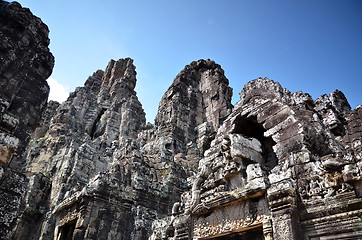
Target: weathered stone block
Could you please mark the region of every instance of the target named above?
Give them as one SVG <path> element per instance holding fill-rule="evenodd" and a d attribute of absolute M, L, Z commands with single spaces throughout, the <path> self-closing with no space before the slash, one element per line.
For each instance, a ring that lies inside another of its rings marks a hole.
<path fill-rule="evenodd" d="M 247 167 L 246 172 L 247 176 L 247 180 L 248 182 L 256 178 L 260 178 L 264 176 L 263 175 L 262 169 L 261 169 L 259 164 L 249 164 Z"/>
<path fill-rule="evenodd" d="M 239 157 L 250 160 L 250 161 L 255 162 L 261 162 L 262 157 L 261 153 L 262 151 L 260 142 L 257 139 L 253 138 L 252 139 L 246 138 L 239 134 L 233 134 L 231 137 L 231 150 L 230 152 L 232 157 Z"/>
<path fill-rule="evenodd" d="M 13 153 L 15 153 L 19 145 L 19 139 L 13 136 L 6 133 L 1 133 L 0 131 L 0 161 L 4 163 L 4 164 L 8 164 L 11 158 Z"/>

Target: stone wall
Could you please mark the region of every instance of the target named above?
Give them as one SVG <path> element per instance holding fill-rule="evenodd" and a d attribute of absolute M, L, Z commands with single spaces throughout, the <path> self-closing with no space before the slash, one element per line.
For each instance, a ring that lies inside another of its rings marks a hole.
<path fill-rule="evenodd" d="M 49 31 L 46 25 L 40 19 L 36 17 L 27 9 L 23 8 L 16 2 L 11 3 L 0 1 L 0 123 L 0 236 L 6 238 L 15 224 L 22 199 L 26 193 L 29 179 L 24 175 L 25 163 L 24 152 L 32 133 L 39 123 L 42 113 L 46 107 L 49 90 L 46 80 L 51 73 L 54 63 L 54 59 L 48 48 L 49 42 L 48 35 Z"/>

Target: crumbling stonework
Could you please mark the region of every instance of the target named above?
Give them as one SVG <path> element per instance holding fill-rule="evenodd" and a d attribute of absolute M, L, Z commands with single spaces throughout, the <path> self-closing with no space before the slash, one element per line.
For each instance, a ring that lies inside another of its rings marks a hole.
<path fill-rule="evenodd" d="M 218 127 L 222 119 L 231 109 L 231 90 L 220 66 L 209 60 L 193 61 L 192 66 L 203 66 L 193 70 L 193 74 L 205 75 L 187 89 L 179 88 L 179 94 L 189 99 L 184 99 L 185 105 L 172 110 L 175 115 L 175 122 L 159 114 L 155 125 L 145 123 L 145 115 L 134 91 L 136 80 L 136 72 L 132 60 L 128 58 L 110 62 L 104 72 L 100 70 L 89 77 L 84 86 L 71 93 L 67 101 L 58 107 L 51 103 L 45 112 L 42 125 L 36 129 L 29 144 L 26 159 L 26 169 L 32 181 L 24 200 L 26 204 L 13 235 L 20 239 L 31 236 L 35 239 L 67 239 L 72 236 L 76 239 L 147 239 L 151 234 L 151 225 L 154 220 L 171 214 L 174 202 L 180 201 L 181 193 L 188 190 L 190 185 L 187 178 L 193 175 L 202 153 L 197 144 L 202 141 L 211 141 L 215 133 L 214 126 Z M 214 108 L 189 109 L 198 99 L 194 95 L 199 95 L 203 101 L 210 102 L 215 94 L 220 94 L 219 98 L 214 100 Z M 197 132 L 186 124 L 180 125 L 184 119 L 184 111 L 197 111 L 189 121 L 202 124 Z M 180 99 L 170 100 L 168 91 L 161 102 L 160 109 L 172 109 Z M 203 95 L 200 89 L 200 83 L 211 89 Z M 187 76 L 183 79 L 190 84 L 193 80 Z M 177 127 L 182 134 L 174 135 Z M 200 116 L 199 122 L 194 122 L 196 116 Z M 189 91 L 195 94 L 188 96 Z M 178 81 L 180 74 L 174 81 Z"/>
<path fill-rule="evenodd" d="M 1 108 L 1 128 L 4 133 L 1 139 L 10 147 L 1 149 L 1 163 L 9 164 L 13 152 L 21 153 L 27 145 L 29 134 L 34 130 L 45 107 L 49 90 L 46 80 L 51 73 L 54 63 L 54 59 L 48 48 L 49 42 L 48 35 L 49 31 L 46 25 L 38 18 L 31 14 L 29 9 L 22 8 L 17 2 L 9 3 L 0 1 L 0 34 L 1 41 L 0 50 L 1 54 L 0 63 L 0 76 L 1 80 L 0 84 Z M 21 165 L 20 160 L 21 159 L 17 158 L 11 163 L 15 166 Z"/>
<path fill-rule="evenodd" d="M 178 119 L 169 122 L 158 113 L 156 124 L 145 123 L 143 110 L 135 95 L 134 89 L 136 72 L 131 59 L 120 59 L 109 64 L 105 72 L 98 71 L 70 96 L 66 102 L 57 108 L 51 103 L 43 118 L 42 131 L 36 130 L 33 135 L 41 138 L 31 140 L 27 153 L 27 171 L 32 173 L 28 190 L 24 200 L 27 204 L 13 233 L 16 238 L 47 239 L 269 239 L 334 239 L 341 238 L 358 239 L 361 235 L 361 133 L 360 129 L 361 107 L 351 110 L 343 94 L 337 91 L 313 101 L 309 95 L 300 92 L 291 93 L 272 80 L 259 78 L 245 85 L 240 95 L 241 99 L 219 124 L 217 133 L 214 132 L 215 117 L 200 124 L 205 130 L 195 127 L 192 139 L 188 133 L 189 128 L 181 126 Z M 168 91 L 161 101 L 160 112 L 176 105 L 168 96 Z M 177 106 L 175 115 L 184 118 L 180 112 L 190 108 Z M 223 89 L 225 83 L 215 80 L 215 89 Z M 223 103 L 231 98 L 224 96 L 217 105 L 224 109 Z M 206 135 L 210 141 L 208 145 L 198 144 Z M 179 136 L 171 131 L 175 126 L 183 130 Z M 135 121 L 125 127 L 124 119 L 130 120 L 131 116 Z M 201 116 L 206 116 L 207 108 L 202 108 Z"/>
<path fill-rule="evenodd" d="M 359 117 L 362 107 L 358 107 L 352 111 L 343 93 L 337 90 L 328 96 L 324 94 L 314 102 L 309 95 L 298 92 L 292 94 L 277 83 L 265 78 L 259 78 L 246 84 L 240 95 L 240 100 L 218 130 L 215 138 L 199 163 L 198 173 L 194 177 L 192 189 L 184 193 L 177 212 L 170 218 L 156 220 L 153 224 L 153 233 L 150 239 L 358 239 L 362 238 L 361 157 L 361 126 Z"/>
<path fill-rule="evenodd" d="M 28 178 L 24 175 L 25 163 L 24 152 L 33 131 L 38 125 L 42 113 L 46 106 L 49 91 L 49 87 L 46 81 L 52 71 L 54 63 L 54 59 L 48 48 L 49 42 L 48 35 L 49 31 L 47 27 L 40 19 L 36 17 L 27 9 L 23 8 L 16 2 L 11 3 L 0 1 L 0 234 L 1 238 L 7 237 L 15 224 L 21 201 L 26 192 L 28 182 Z"/>
<path fill-rule="evenodd" d="M 177 76 L 162 98 L 154 124 L 146 123 L 145 114 L 134 90 L 136 83 L 136 71 L 131 58 L 111 60 L 105 70 L 98 70 L 62 104 L 50 101 L 45 109 L 48 90 L 45 80 L 49 75 L 54 62 L 48 48 L 47 27 L 28 10 L 15 3 L 0 2 L 1 53 L 1 87 L 0 143 L 0 239 L 30 239 L 55 240 L 78 239 L 148 239 L 152 240 L 181 239 L 360 239 L 362 235 L 362 136 L 362 106 L 352 110 L 342 92 L 337 90 L 314 101 L 310 95 L 301 92 L 291 93 L 272 80 L 259 78 L 247 83 L 240 94 L 240 100 L 234 107 L 231 103 L 232 91 L 221 67 L 212 60 L 198 60 L 187 65 Z"/>

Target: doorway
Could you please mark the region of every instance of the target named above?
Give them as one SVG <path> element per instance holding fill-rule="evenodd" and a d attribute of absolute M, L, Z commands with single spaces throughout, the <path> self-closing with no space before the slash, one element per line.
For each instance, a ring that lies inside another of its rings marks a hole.
<path fill-rule="evenodd" d="M 263 228 L 260 226 L 261 227 L 254 228 L 246 231 L 240 232 L 238 232 L 222 236 L 214 238 L 211 239 L 214 240 L 264 240 L 263 232 Z"/>
<path fill-rule="evenodd" d="M 76 224 L 76 220 L 74 220 L 60 227 L 59 228 L 59 233 L 57 239 L 58 240 L 73 240 L 73 235 L 75 228 Z"/>

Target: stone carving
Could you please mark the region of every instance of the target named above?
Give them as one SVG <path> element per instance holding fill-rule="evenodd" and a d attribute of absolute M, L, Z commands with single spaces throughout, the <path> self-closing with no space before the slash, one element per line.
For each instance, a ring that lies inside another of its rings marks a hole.
<path fill-rule="evenodd" d="M 185 67 L 176 77 L 174 81 L 162 98 L 159 106 L 159 110 L 155 120 L 155 124 L 162 135 L 171 137 L 173 141 L 171 148 L 178 152 L 182 151 L 185 152 L 185 145 L 196 138 L 197 133 L 194 128 L 199 128 L 199 136 L 201 139 L 203 135 L 208 135 L 214 131 L 216 132 L 219 126 L 232 109 L 231 101 L 232 95 L 232 90 L 228 85 L 228 80 L 224 75 L 223 69 L 213 61 L 209 60 L 203 60 L 195 61 Z"/>
<path fill-rule="evenodd" d="M 199 163 L 199 171 L 195 176 L 192 189 L 181 202 L 181 206 L 185 206 L 185 211 L 172 218 L 187 222 L 191 219 L 192 224 L 175 236 L 165 239 L 183 239 L 181 236 L 189 236 L 185 239 L 237 239 L 253 231 L 253 236 L 262 239 L 299 239 L 329 236 L 341 237 L 346 236 L 357 240 L 361 235 L 361 224 L 354 220 L 361 217 L 359 208 L 355 203 L 361 204 L 360 193 L 360 161 L 354 153 L 360 152 L 359 141 L 349 133 L 351 121 L 355 122 L 360 107 L 352 111 L 340 90 L 332 93 L 330 99 L 325 95 L 313 102 L 309 95 L 300 92 L 292 94 L 273 81 L 259 78 L 245 85 L 240 95 L 241 99 L 235 106 L 232 112 L 223 122 L 210 146 Z M 246 216 L 235 216 L 235 221 L 227 216 L 247 210 L 263 213 L 258 221 Z M 338 219 L 345 214 L 356 216 L 333 223 L 339 230 L 321 226 L 329 222 L 325 216 Z M 244 204 L 255 203 L 256 207 L 252 210 Z M 327 206 L 331 200 L 334 205 L 333 211 Z M 350 142 L 357 142 L 353 151 Z M 259 204 L 268 202 L 267 207 L 263 207 Z M 234 210 L 233 206 L 241 206 L 239 210 Z M 328 112 L 333 113 L 333 120 Z M 347 198 L 349 202 L 345 206 Z"/>
<path fill-rule="evenodd" d="M 291 93 L 278 83 L 266 78 L 258 78 L 247 83 L 240 94 L 240 101 L 233 107 L 231 101 L 232 91 L 221 67 L 212 60 L 198 60 L 187 65 L 177 76 L 161 100 L 154 124 L 146 123 L 145 114 L 134 90 L 137 80 L 135 67 L 131 58 L 111 60 L 105 70 L 98 70 L 62 104 L 50 101 L 46 106 L 48 87 L 45 81 L 51 71 L 54 60 L 48 50 L 48 29 L 40 20 L 16 3 L 0 2 L 0 18 L 3 42 L 8 47 L 0 69 L 1 84 L 0 97 L 0 239 L 150 239 L 154 240 L 175 239 L 358 239 L 362 237 L 362 171 L 362 106 L 352 110 L 342 92 L 337 90 L 314 101 L 309 94 L 299 92 Z M 13 28 L 14 21 L 24 27 Z M 36 56 L 30 63 L 27 56 Z M 7 86 L 21 86 L 17 90 Z M 29 40 L 35 48 L 29 48 Z M 20 29 L 22 34 L 13 34 Z"/>

